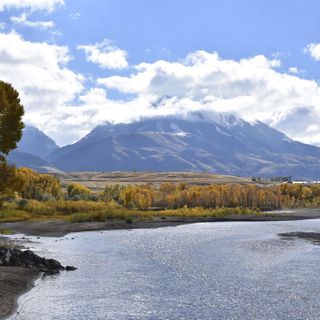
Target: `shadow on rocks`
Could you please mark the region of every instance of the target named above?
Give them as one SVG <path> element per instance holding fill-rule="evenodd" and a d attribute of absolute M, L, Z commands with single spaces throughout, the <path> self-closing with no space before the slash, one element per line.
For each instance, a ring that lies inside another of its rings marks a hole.
<path fill-rule="evenodd" d="M 23 251 L 19 249 L 15 248 L 14 249 L 10 248 L 0 248 L 0 266 L 22 267 L 43 272 L 47 274 L 56 274 L 64 270 L 69 271 L 73 271 L 78 269 L 71 266 L 63 267 L 59 261 L 52 259 L 47 259 L 39 256 L 34 253 L 30 250 Z"/>

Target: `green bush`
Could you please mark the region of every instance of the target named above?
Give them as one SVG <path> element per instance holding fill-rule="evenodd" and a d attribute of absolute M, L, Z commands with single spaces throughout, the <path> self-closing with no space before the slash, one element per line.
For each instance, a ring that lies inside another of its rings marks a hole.
<path fill-rule="evenodd" d="M 68 198 L 74 200 L 84 200 L 88 199 L 91 194 L 91 190 L 86 187 L 80 184 L 76 183 L 71 183 L 67 188 L 67 190 Z"/>
<path fill-rule="evenodd" d="M 132 224 L 133 220 L 131 217 L 128 217 L 125 219 L 126 223 L 131 224 Z"/>

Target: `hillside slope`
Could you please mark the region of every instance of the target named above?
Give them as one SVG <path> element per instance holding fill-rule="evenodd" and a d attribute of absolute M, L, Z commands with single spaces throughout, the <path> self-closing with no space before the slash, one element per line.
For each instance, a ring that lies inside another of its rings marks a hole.
<path fill-rule="evenodd" d="M 37 156 L 41 158 L 45 158 L 49 153 L 51 153 L 59 148 L 55 142 L 49 137 L 37 128 L 30 126 L 26 126 L 23 131 L 23 135 L 21 141 L 19 142 L 17 150 L 21 152 L 28 153 Z"/>
<path fill-rule="evenodd" d="M 113 125 L 109 124 L 97 127 L 85 137 L 76 143 L 59 149 L 50 154 L 47 159 L 60 169 L 64 171 L 174 171 L 203 171 L 234 175 L 249 176 L 261 176 L 268 177 L 278 175 L 290 175 L 296 178 L 320 179 L 320 148 L 294 141 L 282 133 L 260 122 L 249 123 L 231 115 L 217 115 L 215 119 L 207 120 L 201 114 L 191 119 L 179 119 L 170 117 L 154 119 L 148 119 L 133 123 Z"/>

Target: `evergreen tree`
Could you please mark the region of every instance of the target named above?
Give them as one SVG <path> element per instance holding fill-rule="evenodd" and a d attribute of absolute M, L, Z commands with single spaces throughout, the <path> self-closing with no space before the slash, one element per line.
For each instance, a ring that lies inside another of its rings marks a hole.
<path fill-rule="evenodd" d="M 24 125 L 22 121 L 22 117 L 24 113 L 24 109 L 20 101 L 19 93 L 9 84 L 0 80 L 0 210 L 3 204 L 3 198 L 13 193 L 15 190 L 17 179 L 16 172 L 16 168 L 7 164 L 6 157 L 11 150 L 15 149 L 22 136 L 22 132 Z"/>

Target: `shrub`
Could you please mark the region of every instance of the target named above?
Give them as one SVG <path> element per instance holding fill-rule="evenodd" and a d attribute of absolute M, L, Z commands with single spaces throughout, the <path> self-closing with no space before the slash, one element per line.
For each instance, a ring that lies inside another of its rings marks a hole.
<path fill-rule="evenodd" d="M 26 211 L 36 215 L 51 215 L 56 213 L 55 209 L 49 204 L 51 203 L 41 202 L 37 200 L 29 200 L 24 209 Z"/>
<path fill-rule="evenodd" d="M 88 200 L 91 201 L 95 202 L 99 201 L 99 196 L 95 194 L 91 194 L 88 196 Z"/>
<path fill-rule="evenodd" d="M 43 194 L 40 198 L 39 200 L 42 201 L 46 202 L 47 201 L 52 201 L 56 200 L 55 197 L 49 194 Z"/>
<path fill-rule="evenodd" d="M 78 212 L 89 212 L 98 211 L 102 209 L 106 206 L 104 202 L 95 202 L 79 200 L 80 201 L 63 200 L 59 200 L 61 201 L 55 201 L 51 203 L 49 203 L 54 209 L 56 211 L 60 213 L 66 214 L 70 214 Z"/>
<path fill-rule="evenodd" d="M 125 219 L 126 223 L 131 224 L 132 224 L 133 221 L 131 217 L 128 217 Z"/>
<path fill-rule="evenodd" d="M 108 202 L 112 201 L 117 202 L 119 202 L 121 194 L 121 193 L 125 187 L 117 184 L 115 185 L 107 185 L 104 190 L 102 194 L 102 197 L 104 201 Z"/>
<path fill-rule="evenodd" d="M 80 184 L 76 183 L 71 183 L 67 188 L 67 193 L 69 198 L 75 200 L 76 200 L 76 197 L 79 197 L 79 200 L 88 199 L 91 193 L 91 191 L 86 187 Z"/>
<path fill-rule="evenodd" d="M 27 206 L 28 202 L 28 200 L 24 199 L 18 199 L 20 200 L 16 200 L 16 203 L 19 209 L 23 209 Z"/>

